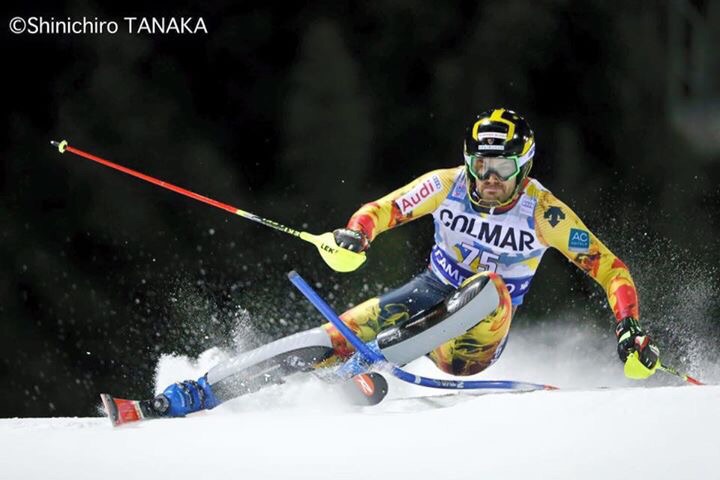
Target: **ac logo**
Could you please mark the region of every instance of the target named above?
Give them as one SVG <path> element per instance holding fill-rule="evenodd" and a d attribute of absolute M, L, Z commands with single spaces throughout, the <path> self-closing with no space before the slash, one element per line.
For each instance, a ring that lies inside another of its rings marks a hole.
<path fill-rule="evenodd" d="M 570 230 L 568 247 L 570 251 L 575 252 L 588 253 L 590 245 L 590 241 L 589 232 L 581 229 L 571 228 Z"/>

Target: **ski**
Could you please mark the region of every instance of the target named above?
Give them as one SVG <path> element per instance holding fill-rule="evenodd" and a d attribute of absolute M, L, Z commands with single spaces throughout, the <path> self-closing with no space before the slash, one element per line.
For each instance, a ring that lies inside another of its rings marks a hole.
<path fill-rule="evenodd" d="M 161 414 L 157 412 L 154 403 L 157 399 L 145 400 L 133 400 L 117 398 L 103 392 L 100 396 L 106 412 L 113 426 L 117 426 L 130 423 L 161 417 Z"/>
<path fill-rule="evenodd" d="M 153 399 L 145 400 L 134 400 L 119 398 L 104 393 L 100 395 L 105 411 L 113 426 L 118 426 L 130 423 L 165 417 L 161 412 L 166 410 L 166 406 L 161 404 L 163 396 L 159 396 Z M 388 384 L 385 378 L 379 373 L 369 372 L 354 376 L 341 384 L 340 388 L 344 396 L 349 403 L 360 406 L 371 406 L 380 403 L 388 393 Z"/>
<path fill-rule="evenodd" d="M 445 408 L 477 398 L 492 395 L 514 395 L 542 391 L 533 389 L 527 390 L 511 390 L 504 389 L 500 390 L 461 390 L 451 393 L 442 393 L 427 395 L 417 395 L 403 396 L 386 399 L 383 403 L 383 410 L 392 411 L 397 408 L 404 409 L 410 406 L 421 409 L 440 408 Z"/>

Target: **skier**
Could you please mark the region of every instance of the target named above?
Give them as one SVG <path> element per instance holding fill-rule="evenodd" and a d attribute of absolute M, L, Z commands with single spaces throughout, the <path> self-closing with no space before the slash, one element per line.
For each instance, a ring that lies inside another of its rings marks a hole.
<path fill-rule="evenodd" d="M 484 370 L 499 358 L 505 346 L 513 314 L 522 303 L 546 248 L 554 247 L 603 287 L 616 320 L 617 351 L 622 362 L 634 362 L 632 378 L 648 378 L 659 366 L 659 350 L 640 327 L 637 293 L 628 268 L 586 227 L 577 214 L 529 175 L 535 154 L 535 135 L 526 121 L 515 112 L 500 108 L 479 113 L 466 127 L 463 166 L 429 172 L 396 191 L 361 207 L 350 219 L 346 227 L 333 231 L 337 246 L 358 252 L 367 250 L 378 234 L 430 213 L 434 219 L 435 235 L 428 268 L 398 288 L 354 307 L 339 317 L 364 341 L 377 340 L 376 346 L 390 362 L 402 365 L 426 354 L 442 371 L 455 375 L 471 375 Z M 313 371 L 332 366 L 351 356 L 354 350 L 334 326 L 328 324 L 286 337 L 241 354 L 217 366 L 196 381 L 185 381 L 171 385 L 143 407 L 156 416 L 182 416 L 274 383 L 297 371 Z"/>

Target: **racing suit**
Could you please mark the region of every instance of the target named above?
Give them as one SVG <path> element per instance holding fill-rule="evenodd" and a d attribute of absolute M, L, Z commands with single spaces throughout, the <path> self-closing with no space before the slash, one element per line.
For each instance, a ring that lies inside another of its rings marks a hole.
<path fill-rule="evenodd" d="M 419 315 L 439 304 L 468 279 L 479 274 L 486 275 L 499 291 L 499 301 L 496 309 L 463 334 L 435 346 L 427 355 L 443 371 L 457 375 L 470 375 L 486 369 L 500 356 L 507 340 L 513 313 L 522 303 L 545 251 L 550 247 L 555 248 L 602 286 L 617 321 L 627 317 L 639 318 L 636 289 L 627 267 L 588 229 L 576 214 L 535 179 L 526 178 L 514 200 L 501 208 L 485 210 L 477 208 L 469 199 L 466 170 L 463 166 L 432 171 L 379 199 L 364 205 L 350 218 L 347 228 L 363 232 L 370 241 L 383 232 L 428 214 L 432 215 L 435 232 L 427 269 L 399 288 L 365 301 L 339 316 L 363 341 L 370 341 L 388 327 L 406 324 Z M 239 356 L 210 370 L 207 379 L 222 400 L 260 387 L 259 382 L 250 382 L 248 372 L 253 372 L 252 378 L 265 382 L 269 377 L 260 373 L 271 369 L 279 375 L 331 365 L 353 353 L 353 349 L 332 324 L 327 325 L 289 336 Z"/>

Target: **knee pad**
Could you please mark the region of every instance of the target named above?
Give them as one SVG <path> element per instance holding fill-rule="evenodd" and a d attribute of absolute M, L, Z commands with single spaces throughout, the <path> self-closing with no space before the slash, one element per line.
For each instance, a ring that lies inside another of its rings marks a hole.
<path fill-rule="evenodd" d="M 381 332 L 377 336 L 378 344 L 384 356 L 391 362 L 402 365 L 427 354 L 444 343 L 467 332 L 498 309 L 505 296 L 509 299 L 509 295 L 502 279 L 494 273 L 483 272 L 466 280 L 459 289 L 451 293 L 445 300 L 397 325 Z"/>

